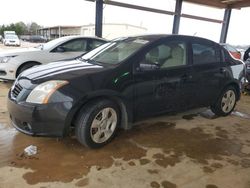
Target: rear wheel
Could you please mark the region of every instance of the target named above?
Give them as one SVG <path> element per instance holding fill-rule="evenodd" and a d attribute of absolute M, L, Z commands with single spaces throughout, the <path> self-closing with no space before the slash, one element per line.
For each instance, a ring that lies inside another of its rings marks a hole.
<path fill-rule="evenodd" d="M 98 148 L 103 146 L 110 142 L 114 137 L 120 122 L 120 113 L 118 108 L 116 104 L 111 101 L 107 100 L 100 100 L 90 103 L 83 107 L 79 114 L 77 118 L 75 130 L 76 137 L 80 143 L 88 147 L 93 148 Z"/>
<path fill-rule="evenodd" d="M 211 109 L 216 115 L 221 116 L 226 116 L 230 114 L 234 109 L 236 104 L 236 91 L 234 87 L 230 86 L 226 88 L 222 93 L 215 105 L 211 106 Z"/>

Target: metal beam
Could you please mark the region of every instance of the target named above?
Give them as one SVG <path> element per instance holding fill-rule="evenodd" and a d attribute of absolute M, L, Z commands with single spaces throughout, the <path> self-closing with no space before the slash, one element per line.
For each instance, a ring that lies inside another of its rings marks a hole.
<path fill-rule="evenodd" d="M 99 37 L 102 37 L 102 31 L 103 15 L 103 0 L 96 0 L 96 11 L 95 26 L 95 35 Z"/>
<path fill-rule="evenodd" d="M 121 7 L 126 8 L 139 10 L 144 11 L 152 12 L 157 13 L 170 15 L 174 15 L 174 12 L 163 10 L 147 7 L 135 5 L 125 3 L 114 1 L 109 0 L 104 2 L 104 3 L 108 5 L 118 6 Z"/>
<path fill-rule="evenodd" d="M 219 24 L 223 23 L 223 20 L 221 20 L 209 18 L 197 16 L 186 14 L 181 14 L 181 17 L 192 19 L 203 21 L 211 22 L 215 23 L 219 23 Z"/>
<path fill-rule="evenodd" d="M 173 23 L 172 34 L 178 34 L 179 30 L 180 20 L 181 16 L 182 4 L 183 0 L 176 0 L 175 11 L 174 19 Z"/>
<path fill-rule="evenodd" d="M 226 8 L 228 9 L 225 9 L 223 22 L 222 27 L 220 38 L 220 43 L 224 43 L 226 42 L 228 30 L 231 16 L 231 13 L 232 9 L 230 8 Z"/>

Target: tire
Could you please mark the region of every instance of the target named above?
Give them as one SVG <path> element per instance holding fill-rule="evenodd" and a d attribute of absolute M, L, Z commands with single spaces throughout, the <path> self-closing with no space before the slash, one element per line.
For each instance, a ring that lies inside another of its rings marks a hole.
<path fill-rule="evenodd" d="M 90 148 L 99 148 L 105 145 L 111 141 L 114 137 L 119 126 L 120 122 L 120 111 L 116 104 L 109 100 L 104 99 L 92 102 L 84 106 L 80 111 L 76 119 L 75 130 L 75 134 L 78 141 L 82 144 Z"/>
<path fill-rule="evenodd" d="M 234 109 L 235 108 L 237 95 L 236 90 L 234 87 L 230 86 L 224 90 L 219 98 L 215 104 L 216 105 L 211 106 L 211 108 L 212 112 L 219 116 L 226 116 L 230 114 Z"/>
<path fill-rule="evenodd" d="M 16 76 L 17 78 L 18 76 L 18 75 L 22 73 L 24 71 L 36 65 L 40 65 L 37 63 L 29 62 L 31 63 L 27 63 L 23 65 L 21 65 L 21 66 L 18 70 Z"/>

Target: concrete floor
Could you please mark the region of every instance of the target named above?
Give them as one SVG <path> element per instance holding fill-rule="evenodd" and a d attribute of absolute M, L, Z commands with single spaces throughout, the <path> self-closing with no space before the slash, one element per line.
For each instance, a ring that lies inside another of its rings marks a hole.
<path fill-rule="evenodd" d="M 195 110 L 173 116 L 163 116 L 137 123 L 132 130 L 126 132 L 120 131 L 114 141 L 103 148 L 96 150 L 87 149 L 78 143 L 75 138 L 66 138 L 62 139 L 30 137 L 18 132 L 10 125 L 6 105 L 6 95 L 12 83 L 0 83 L 0 188 L 24 187 L 51 188 L 88 187 L 101 188 L 106 187 L 143 188 L 147 187 L 182 188 L 250 188 L 250 96 L 242 96 L 241 101 L 237 104 L 236 111 L 231 115 L 227 117 L 215 118 L 208 109 Z M 38 153 L 31 157 L 24 156 L 23 149 L 30 145 L 38 146 Z M 7 49 L 0 45 L 0 51 Z M 28 43 L 22 46 L 33 46 Z"/>
<path fill-rule="evenodd" d="M 250 188 L 250 115 L 250 96 L 243 96 L 236 108 L 236 112 L 232 116 L 216 118 L 206 109 L 191 111 L 173 116 L 163 116 L 151 119 L 144 122 L 138 122 L 132 130 L 125 132 L 121 130 L 115 140 L 103 148 L 96 150 L 87 149 L 78 143 L 75 138 L 67 138 L 63 139 L 30 137 L 16 131 L 9 123 L 6 105 L 6 96 L 11 83 L 0 83 L 0 187 L 68 187 L 85 187 L 136 187 L 195 188 Z M 23 149 L 31 144 L 38 146 L 38 154 L 28 157 L 23 154 Z"/>

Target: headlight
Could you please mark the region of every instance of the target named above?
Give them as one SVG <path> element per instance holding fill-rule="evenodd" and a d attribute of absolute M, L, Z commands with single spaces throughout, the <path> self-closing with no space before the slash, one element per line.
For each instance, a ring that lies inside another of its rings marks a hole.
<path fill-rule="evenodd" d="M 56 80 L 52 80 L 43 83 L 35 87 L 31 92 L 25 101 L 31 103 L 44 104 L 48 103 L 49 99 L 53 93 L 59 89 L 61 87 L 69 83 L 67 82 L 69 81 Z"/>
<path fill-rule="evenodd" d="M 15 56 L 3 56 L 5 57 L 0 57 L 0 63 L 6 63 L 12 58 L 17 57 Z"/>

